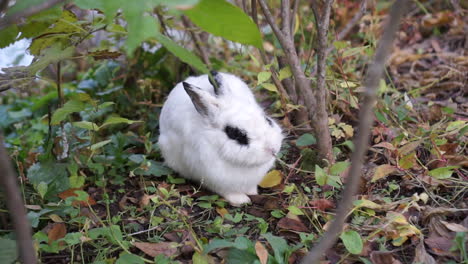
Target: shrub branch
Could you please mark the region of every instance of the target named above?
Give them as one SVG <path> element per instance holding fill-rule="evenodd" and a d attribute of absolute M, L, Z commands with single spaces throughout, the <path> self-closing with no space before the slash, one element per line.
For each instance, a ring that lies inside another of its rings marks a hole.
<path fill-rule="evenodd" d="M 360 121 L 358 129 L 359 132 L 354 144 L 356 148 L 351 157 L 351 166 L 345 189 L 337 210 L 335 219 L 328 230 L 324 234 L 319 242 L 302 261 L 303 264 L 315 263 L 319 263 L 324 253 L 333 246 L 342 230 L 348 214 L 354 200 L 353 198 L 357 192 L 363 164 L 364 157 L 369 145 L 370 129 L 373 122 L 373 107 L 376 100 L 376 93 L 379 82 L 384 71 L 385 64 L 390 54 L 397 30 L 406 5 L 407 0 L 397 0 L 394 4 L 392 8 L 382 36 L 379 42 L 374 61 L 369 65 L 365 82 L 364 100 L 361 108 L 359 119 Z"/>

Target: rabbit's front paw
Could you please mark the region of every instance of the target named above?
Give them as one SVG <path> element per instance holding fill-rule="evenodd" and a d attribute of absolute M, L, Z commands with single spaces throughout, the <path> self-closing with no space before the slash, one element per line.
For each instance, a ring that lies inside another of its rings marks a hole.
<path fill-rule="evenodd" d="M 232 205 L 238 207 L 242 205 L 243 204 L 250 203 L 251 201 L 249 197 L 246 194 L 242 193 L 231 193 L 223 195 L 226 200 Z"/>

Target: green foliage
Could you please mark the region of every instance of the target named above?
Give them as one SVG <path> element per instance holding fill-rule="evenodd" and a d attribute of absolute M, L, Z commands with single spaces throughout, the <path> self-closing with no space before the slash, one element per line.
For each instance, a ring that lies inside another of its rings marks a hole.
<path fill-rule="evenodd" d="M 0 263 L 12 263 L 16 260 L 18 256 L 17 254 L 16 241 L 6 238 L 2 237 L 1 239 L 0 237 Z"/>
<path fill-rule="evenodd" d="M 356 231 L 352 230 L 349 230 L 342 233 L 341 233 L 340 237 L 343 242 L 343 243 L 348 251 L 353 254 L 359 254 L 362 252 L 363 248 L 363 242 L 360 235 Z"/>
<path fill-rule="evenodd" d="M 193 8 L 189 9 L 184 12 L 196 25 L 214 35 L 223 37 L 230 40 L 244 44 L 256 46 L 258 48 L 263 49 L 260 32 L 255 24 L 241 9 L 224 0 L 202 0 Z M 207 14 L 207 10 L 209 10 L 209 15 Z"/>

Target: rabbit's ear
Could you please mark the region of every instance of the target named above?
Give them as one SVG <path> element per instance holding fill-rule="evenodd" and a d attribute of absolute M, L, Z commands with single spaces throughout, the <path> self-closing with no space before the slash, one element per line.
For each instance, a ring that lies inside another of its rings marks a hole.
<path fill-rule="evenodd" d="M 214 91 L 217 96 L 222 95 L 224 91 L 223 87 L 222 86 L 222 76 L 216 71 L 212 70 L 208 76 L 209 81 L 212 86 L 214 87 Z"/>
<path fill-rule="evenodd" d="M 197 111 L 199 113 L 203 116 L 208 116 L 213 113 L 214 110 L 218 108 L 218 102 L 217 98 L 216 98 L 207 92 L 197 87 L 186 82 L 183 82 L 183 85 L 184 89 L 189 96 Z"/>

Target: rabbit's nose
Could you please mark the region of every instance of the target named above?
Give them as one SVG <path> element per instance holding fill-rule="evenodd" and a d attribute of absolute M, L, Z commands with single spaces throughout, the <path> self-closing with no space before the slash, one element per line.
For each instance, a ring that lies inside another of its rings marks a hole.
<path fill-rule="evenodd" d="M 276 150 L 272 147 L 265 147 L 265 151 L 268 153 L 273 154 L 271 155 L 276 156 Z"/>

